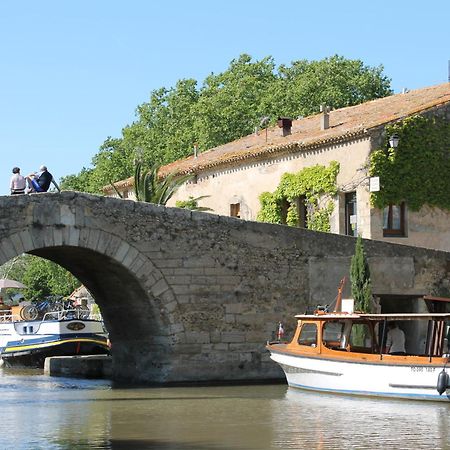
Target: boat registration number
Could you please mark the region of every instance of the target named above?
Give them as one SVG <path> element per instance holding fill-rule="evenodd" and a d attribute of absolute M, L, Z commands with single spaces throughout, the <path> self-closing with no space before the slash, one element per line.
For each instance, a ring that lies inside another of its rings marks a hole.
<path fill-rule="evenodd" d="M 436 368 L 435 367 L 431 367 L 415 366 L 411 366 L 411 372 L 434 372 Z"/>

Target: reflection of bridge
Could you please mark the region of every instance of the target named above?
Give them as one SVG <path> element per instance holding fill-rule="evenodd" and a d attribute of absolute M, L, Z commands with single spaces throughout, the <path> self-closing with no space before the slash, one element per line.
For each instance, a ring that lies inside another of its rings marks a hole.
<path fill-rule="evenodd" d="M 0 198 L 0 264 L 24 252 L 52 260 L 69 270 L 91 291 L 100 307 L 113 344 L 113 369 L 115 379 L 131 382 L 160 382 L 265 379 L 281 376 L 278 367 L 269 361 L 263 345 L 274 331 L 279 320 L 287 321 L 288 330 L 293 328 L 292 314 L 304 311 L 307 304 L 327 303 L 334 298 L 339 280 L 348 270 L 350 258 L 354 251 L 354 238 L 258 223 L 130 201 L 70 192 L 58 194 L 39 194 Z M 450 254 L 368 241 L 366 248 L 370 258 L 376 292 L 413 295 L 434 292 L 450 284 Z"/>

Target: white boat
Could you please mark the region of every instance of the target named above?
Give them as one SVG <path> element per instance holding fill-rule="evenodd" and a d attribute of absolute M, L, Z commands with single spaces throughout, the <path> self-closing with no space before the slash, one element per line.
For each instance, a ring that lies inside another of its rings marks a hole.
<path fill-rule="evenodd" d="M 105 354 L 109 353 L 108 336 L 101 320 L 91 319 L 86 319 L 84 313 L 80 314 L 80 310 L 63 310 L 65 311 L 50 312 L 45 314 L 42 320 L 21 320 L 19 316 L 4 312 L 0 316 L 0 356 L 5 366 L 20 366 L 43 367 L 45 358 L 51 356 L 59 356 Z"/>
<path fill-rule="evenodd" d="M 284 371 L 289 386 L 296 388 L 334 393 L 427 400 L 450 401 L 450 387 L 447 365 L 449 361 L 447 336 L 450 313 L 400 314 L 366 314 L 316 311 L 315 313 L 296 316 L 298 323 L 293 339 L 289 343 L 275 342 L 267 344 L 271 359 L 279 364 Z M 385 347 L 388 321 L 396 321 L 406 334 L 406 353 L 402 355 L 387 354 Z"/>

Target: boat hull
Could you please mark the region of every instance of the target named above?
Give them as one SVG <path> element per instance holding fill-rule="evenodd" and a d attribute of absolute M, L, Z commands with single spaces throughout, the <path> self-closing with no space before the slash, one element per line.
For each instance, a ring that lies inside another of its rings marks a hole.
<path fill-rule="evenodd" d="M 318 356 L 310 356 L 292 355 L 271 350 L 271 359 L 278 363 L 284 371 L 289 386 L 302 389 L 344 394 L 424 400 L 439 401 L 450 401 L 450 389 L 448 389 L 440 396 L 437 390 L 437 384 L 439 373 L 443 370 L 443 365 L 429 365 L 409 363 L 406 356 L 402 362 L 388 361 L 393 357 L 387 356 L 378 362 L 350 361 L 339 360 Z"/>
<path fill-rule="evenodd" d="M 44 367 L 45 358 L 55 356 L 93 355 L 108 354 L 109 350 L 106 342 L 92 342 L 81 340 L 72 340 L 70 341 L 57 341 L 54 345 L 40 348 L 31 348 L 27 350 L 7 353 L 2 355 L 2 359 L 6 367 L 33 367 L 40 368 Z"/>
<path fill-rule="evenodd" d="M 46 357 L 55 356 L 89 355 L 108 354 L 109 350 L 107 334 L 101 322 L 96 320 L 83 320 L 76 319 L 72 320 L 32 321 L 5 322 L 0 324 L 0 356 L 6 366 L 43 367 Z"/>

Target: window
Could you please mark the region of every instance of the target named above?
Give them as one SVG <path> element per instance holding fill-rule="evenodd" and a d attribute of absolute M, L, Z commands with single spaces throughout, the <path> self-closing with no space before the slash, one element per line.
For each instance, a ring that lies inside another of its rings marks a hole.
<path fill-rule="evenodd" d="M 316 347 L 317 343 L 317 327 L 315 323 L 304 323 L 302 326 L 298 340 L 299 345 L 305 345 L 309 346 Z"/>
<path fill-rule="evenodd" d="M 345 234 L 351 236 L 357 236 L 357 207 L 356 192 L 345 193 Z"/>
<path fill-rule="evenodd" d="M 399 205 L 390 205 L 385 208 L 383 212 L 383 236 L 387 237 L 390 236 L 397 236 L 402 237 L 406 236 L 405 223 L 405 213 L 406 209 L 405 202 L 403 202 Z"/>
<path fill-rule="evenodd" d="M 344 322 L 328 322 L 324 324 L 323 333 L 323 341 L 324 345 L 330 348 L 345 348 L 345 342 L 346 342 L 344 330 L 345 326 Z"/>
<path fill-rule="evenodd" d="M 281 223 L 286 224 L 287 222 L 289 208 L 291 208 L 291 206 L 295 206 L 296 211 L 298 216 L 298 220 L 297 227 L 307 228 L 307 211 L 306 200 L 305 196 L 301 196 L 294 199 L 292 203 L 287 200 L 288 199 L 283 198 L 281 202 Z"/>
<path fill-rule="evenodd" d="M 236 203 L 234 204 L 230 204 L 230 215 L 231 217 L 235 217 L 240 218 L 240 203 Z"/>
<path fill-rule="evenodd" d="M 307 211 L 306 200 L 305 196 L 302 196 L 295 199 L 295 204 L 297 209 L 299 220 L 298 226 L 302 228 L 307 228 Z"/>
<path fill-rule="evenodd" d="M 361 350 L 371 351 L 372 347 L 372 336 L 370 328 L 368 324 L 364 323 L 353 323 L 350 336 L 350 345 L 353 347 L 357 347 Z"/>

